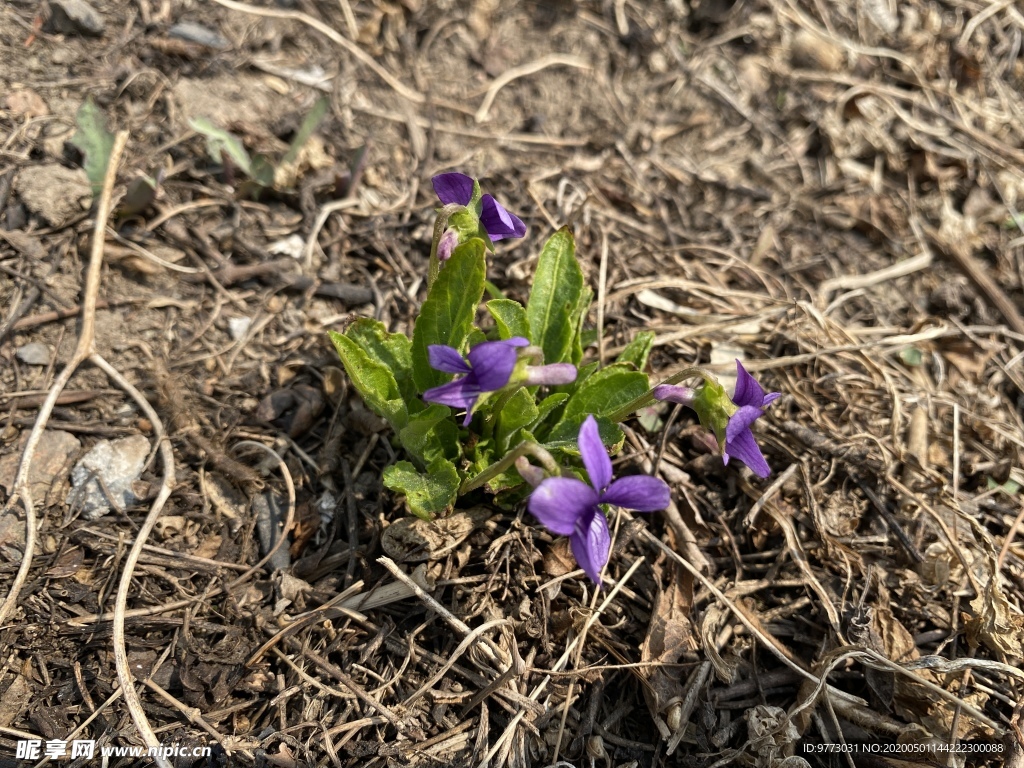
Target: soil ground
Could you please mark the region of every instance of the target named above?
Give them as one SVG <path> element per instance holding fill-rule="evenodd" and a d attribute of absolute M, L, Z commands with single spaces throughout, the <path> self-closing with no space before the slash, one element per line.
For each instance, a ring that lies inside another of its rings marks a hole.
<path fill-rule="evenodd" d="M 1024 16 L 1013 2 L 775 0 L 551 1 L 298 0 L 277 2 L 92 0 L 103 31 L 55 25 L 53 3 L 9 0 L 0 9 L 0 496 L 0 765 L 40 764 L 15 757 L 18 741 L 92 739 L 100 746 L 212 745 L 210 757 L 170 756 L 172 766 L 803 766 L 1022 766 L 1024 296 Z M 452 169 L 471 174 L 531 227 L 527 238 L 500 243 L 489 276 L 508 295 L 524 299 L 543 239 L 569 223 L 597 302 L 587 322 L 601 338 L 586 354 L 607 361 L 641 329 L 656 332 L 652 381 L 698 362 L 727 377 L 738 357 L 779 399 L 756 427 L 774 474 L 764 482 L 717 456 L 689 411 L 663 410 L 661 431 L 630 421 L 622 468 L 659 473 L 674 489 L 667 513 L 619 519 L 606 589 L 596 595 L 558 540 L 522 510 L 500 511 L 387 568 L 384 531 L 405 512 L 379 481 L 394 455 L 387 431 L 346 384 L 325 332 L 364 315 L 408 331 L 421 301 L 435 205 L 429 178 Z M 153 453 L 125 505 L 96 518 L 70 490 L 71 468 L 100 441 L 143 435 Z M 75 119 L 89 98 L 111 131 L 128 131 L 104 239 L 95 313 L 84 282 L 98 214 Z M 258 196 L 240 165 L 208 150 L 196 118 L 231 132 L 250 154 L 280 158 L 321 96 L 329 109 L 295 164 Z M 47 431 L 33 453 L 27 503 L 14 481 L 31 430 L 43 416 Z M 77 367 L 50 412 L 42 403 L 72 361 Z M 894 745 L 888 754 L 826 750 L 864 742 Z M 75 361 L 74 350 L 94 318 L 92 357 Z M 153 504 L 164 504 L 152 531 L 145 523 Z"/>

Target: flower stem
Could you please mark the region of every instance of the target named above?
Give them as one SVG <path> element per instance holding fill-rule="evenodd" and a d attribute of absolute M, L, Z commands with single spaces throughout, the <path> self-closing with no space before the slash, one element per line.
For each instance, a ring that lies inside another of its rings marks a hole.
<path fill-rule="evenodd" d="M 509 401 L 522 387 L 510 387 L 499 394 L 491 408 L 490 412 L 485 419 L 484 424 L 484 437 L 489 439 L 492 435 L 501 411 Z"/>
<path fill-rule="evenodd" d="M 655 399 L 653 394 L 655 388 L 627 403 L 606 417 L 613 422 L 619 422 L 624 420 L 637 410 L 651 404 Z M 705 369 L 697 366 L 693 366 L 682 370 L 664 380 L 660 385 L 667 385 L 676 384 L 686 379 L 699 377 L 710 383 L 717 383 L 717 378 Z"/>
<path fill-rule="evenodd" d="M 472 479 L 465 481 L 459 491 L 459 495 L 464 495 L 482 486 L 489 481 L 512 467 L 517 458 L 528 455 L 536 459 L 550 475 L 559 477 L 561 473 L 560 468 L 551 454 L 538 443 L 531 441 L 523 441 L 501 459 L 488 467 Z"/>

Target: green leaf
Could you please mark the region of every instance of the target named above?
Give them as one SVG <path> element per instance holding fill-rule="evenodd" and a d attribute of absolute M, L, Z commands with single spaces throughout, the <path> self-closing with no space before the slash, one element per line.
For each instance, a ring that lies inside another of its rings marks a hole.
<path fill-rule="evenodd" d="M 552 431 L 544 445 L 550 450 L 560 450 L 572 456 L 580 455 L 577 443 L 579 430 L 583 422 L 587 418 L 587 414 L 580 414 L 562 421 Z M 602 416 L 596 416 L 599 434 L 604 445 L 613 453 L 617 452 L 623 444 L 626 437 L 618 425 Z"/>
<path fill-rule="evenodd" d="M 403 495 L 411 513 L 425 520 L 431 520 L 436 514 L 444 511 L 454 503 L 460 483 L 458 473 L 454 465 L 446 459 L 436 459 L 429 466 L 425 475 L 418 472 L 414 465 L 406 461 L 401 461 L 386 468 L 383 473 L 383 482 L 386 487 Z"/>
<path fill-rule="evenodd" d="M 274 186 L 275 174 L 275 168 L 270 158 L 261 153 L 253 156 L 251 160 L 249 171 L 252 179 L 260 186 L 266 188 L 271 188 Z"/>
<path fill-rule="evenodd" d="M 408 424 L 399 433 L 399 439 L 404 449 L 424 467 L 440 458 L 455 459 L 459 456 L 458 428 L 450 418 L 451 409 L 445 405 L 433 404 L 424 410 L 410 417 Z"/>
<path fill-rule="evenodd" d="M 508 299 L 496 299 L 487 302 L 486 307 L 494 319 L 498 330 L 500 340 L 506 340 L 516 336 L 530 338 L 529 324 L 525 308 L 516 301 Z"/>
<path fill-rule="evenodd" d="M 573 338 L 571 350 L 571 361 L 578 366 L 583 357 L 584 348 L 590 344 L 596 342 L 596 331 L 584 331 L 583 325 L 592 302 L 593 292 L 589 287 L 585 287 L 581 293 L 577 305 L 574 310 L 571 318 L 571 322 L 575 331 Z M 592 337 L 593 341 L 588 340 Z"/>
<path fill-rule="evenodd" d="M 488 296 L 494 299 L 502 300 L 507 298 L 502 290 L 489 280 L 485 281 L 485 282 L 485 290 Z"/>
<path fill-rule="evenodd" d="M 404 334 L 388 332 L 384 324 L 372 318 L 359 318 L 346 329 L 345 335 L 354 341 L 374 360 L 390 370 L 406 403 L 410 405 L 417 399 L 417 393 L 412 378 L 412 343 Z"/>
<path fill-rule="evenodd" d="M 538 416 L 531 428 L 535 432 L 539 425 L 554 411 L 571 397 L 567 393 L 559 392 L 550 395 L 542 400 L 538 406 Z"/>
<path fill-rule="evenodd" d="M 444 344 L 461 351 L 471 330 L 477 307 L 482 297 L 486 270 L 485 245 L 482 240 L 475 238 L 455 248 L 451 257 L 445 264 L 422 306 L 415 325 L 412 343 L 413 379 L 419 393 L 449 380 L 450 375 L 435 370 L 429 366 L 428 347 L 433 344 Z"/>
<path fill-rule="evenodd" d="M 77 130 L 70 142 L 81 151 L 84 157 L 84 168 L 94 195 L 99 194 L 102 189 L 107 168 L 113 148 L 114 136 L 107 129 L 104 115 L 90 97 L 80 107 L 76 115 Z"/>
<path fill-rule="evenodd" d="M 641 331 L 636 336 L 622 351 L 617 358 L 616 362 L 621 363 L 627 363 L 633 365 L 636 370 L 643 371 L 646 366 L 656 335 L 653 331 Z"/>
<path fill-rule="evenodd" d="M 611 414 L 619 407 L 647 393 L 649 389 L 648 377 L 644 374 L 634 370 L 627 364 L 616 363 L 594 373 L 588 377 L 570 398 L 562 415 L 562 421 L 572 420 L 591 414 L 598 416 Z"/>
<path fill-rule="evenodd" d="M 297 159 L 302 148 L 316 129 L 326 114 L 329 106 L 329 99 L 325 96 L 321 96 L 314 105 L 297 131 L 288 151 L 281 160 L 281 165 L 293 164 Z"/>
<path fill-rule="evenodd" d="M 536 421 L 539 416 L 539 411 L 532 394 L 525 388 L 521 388 L 506 402 L 498 417 L 496 439 L 499 451 L 503 452 L 507 450 L 515 433 L 521 429 L 527 427 Z"/>
<path fill-rule="evenodd" d="M 192 129 L 203 135 L 206 139 L 208 156 L 215 162 L 223 162 L 223 156 L 227 155 L 238 168 L 251 178 L 252 174 L 251 160 L 240 139 L 223 129 L 217 126 L 207 118 L 201 117 L 190 119 L 189 124 Z"/>
<path fill-rule="evenodd" d="M 572 362 L 574 338 L 579 326 L 578 312 L 583 289 L 583 275 L 575 255 L 575 242 L 569 227 L 563 227 L 548 240 L 541 252 L 527 308 L 527 316 L 532 342 L 544 351 L 544 363 Z"/>
<path fill-rule="evenodd" d="M 335 332 L 329 332 L 330 337 L 338 353 L 347 374 L 359 393 L 370 408 L 388 421 L 396 432 L 403 428 L 408 421 L 408 410 L 391 370 L 386 366 L 370 357 L 355 341 L 342 334 Z"/>
<path fill-rule="evenodd" d="M 899 351 L 899 355 L 904 364 L 910 367 L 920 366 L 922 364 L 923 354 L 921 350 L 915 347 L 906 347 Z"/>

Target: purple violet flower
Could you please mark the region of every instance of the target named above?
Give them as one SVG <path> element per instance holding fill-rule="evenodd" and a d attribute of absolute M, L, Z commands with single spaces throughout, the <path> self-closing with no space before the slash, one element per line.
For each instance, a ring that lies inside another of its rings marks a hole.
<path fill-rule="evenodd" d="M 524 236 L 527 228 L 523 221 L 509 212 L 489 194 L 484 194 L 480 200 L 482 207 L 479 218 L 493 243 L 506 238 L 520 238 Z M 473 198 L 474 179 L 464 174 L 453 172 L 437 175 L 432 178 L 433 189 L 444 205 L 455 204 L 467 206 Z"/>
<path fill-rule="evenodd" d="M 532 366 L 524 366 L 517 374 L 516 370 L 520 358 L 517 348 L 529 347 L 529 341 L 523 337 L 513 337 L 507 340 L 482 342 L 469 351 L 467 362 L 457 350 L 447 345 L 428 345 L 428 356 L 431 367 L 442 372 L 465 375 L 446 384 L 429 389 L 423 395 L 424 401 L 467 410 L 463 426 L 469 425 L 476 402 L 483 393 L 500 390 L 508 386 L 515 373 L 515 383 L 524 386 L 556 385 L 572 383 L 577 377 L 577 367 L 567 363 Z"/>
<path fill-rule="evenodd" d="M 707 382 L 697 389 L 671 385 L 661 385 L 654 388 L 655 399 L 680 403 L 696 410 L 703 426 L 715 433 L 722 451 L 723 463 L 727 465 L 733 456 L 749 467 L 758 477 L 767 478 L 771 470 L 754 438 L 751 428 L 754 422 L 764 413 L 764 409 L 782 394 L 777 392 L 767 393 L 737 360 L 737 381 L 734 395 L 730 402 L 719 384 Z"/>
<path fill-rule="evenodd" d="M 457 350 L 447 345 L 428 345 L 429 363 L 433 369 L 445 372 L 465 375 L 448 383 L 427 390 L 423 395 L 423 401 L 446 405 L 458 409 L 466 409 L 466 415 L 462 426 L 468 426 L 472 418 L 473 408 L 481 394 L 502 389 L 507 385 L 518 361 L 517 348 L 529 346 L 529 341 L 522 337 L 514 337 L 507 340 L 482 342 L 470 350 L 467 362 Z"/>
<path fill-rule="evenodd" d="M 590 414 L 581 426 L 578 439 L 579 450 L 591 484 L 569 477 L 550 477 L 542 481 L 529 497 L 529 510 L 548 530 L 560 535 L 568 535 L 574 556 L 587 575 L 600 587 L 600 572 L 609 558 L 610 534 L 606 517 L 599 505 L 610 504 L 640 512 L 651 512 L 666 508 L 672 499 L 668 485 L 659 478 L 641 475 L 612 480 L 612 464 L 599 435 L 596 418 Z"/>

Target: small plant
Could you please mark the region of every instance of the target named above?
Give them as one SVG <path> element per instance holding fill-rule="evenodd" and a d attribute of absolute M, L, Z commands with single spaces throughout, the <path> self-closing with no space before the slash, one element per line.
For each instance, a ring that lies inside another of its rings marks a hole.
<path fill-rule="evenodd" d="M 241 191 L 257 196 L 261 190 L 283 187 L 301 151 L 327 113 L 329 103 L 326 98 L 320 98 L 309 112 L 296 133 L 285 155 L 276 161 L 263 154 L 250 155 L 239 138 L 205 118 L 193 118 L 188 122 L 191 128 L 205 137 L 209 158 L 239 171 L 249 180 Z"/>
<path fill-rule="evenodd" d="M 405 458 L 384 470 L 383 484 L 403 496 L 411 514 L 428 520 L 451 511 L 461 497 L 483 491 L 504 507 L 530 497 L 529 510 L 553 533 L 569 536 L 575 558 L 597 584 L 609 553 L 610 537 L 604 507 L 611 504 L 646 513 L 666 508 L 670 501 L 670 489 L 660 478 L 629 476 L 612 481 L 610 454 L 620 450 L 625 437 L 617 423 L 660 398 L 692 406 L 704 427 L 717 436 L 726 462 L 731 454 L 765 477 L 769 471 L 749 428 L 778 394 L 767 394 L 740 365 L 737 395 L 731 400 L 710 372 L 691 367 L 653 388 L 644 372 L 655 334 L 641 331 L 610 366 L 583 360 L 587 334 L 583 326 L 594 294 L 584 282 L 572 233 L 566 226 L 554 233 L 542 248 L 526 306 L 504 296 L 486 281 L 487 255 L 496 240 L 526 235 L 526 226 L 466 175 L 448 172 L 433 179 L 440 202 L 428 268 L 428 292 L 410 338 L 366 317 L 355 320 L 343 333 L 329 333 L 348 376 L 369 407 L 389 422 Z M 476 323 L 481 302 L 492 322 L 480 327 Z M 682 380 L 700 379 L 694 388 L 674 386 Z"/>

